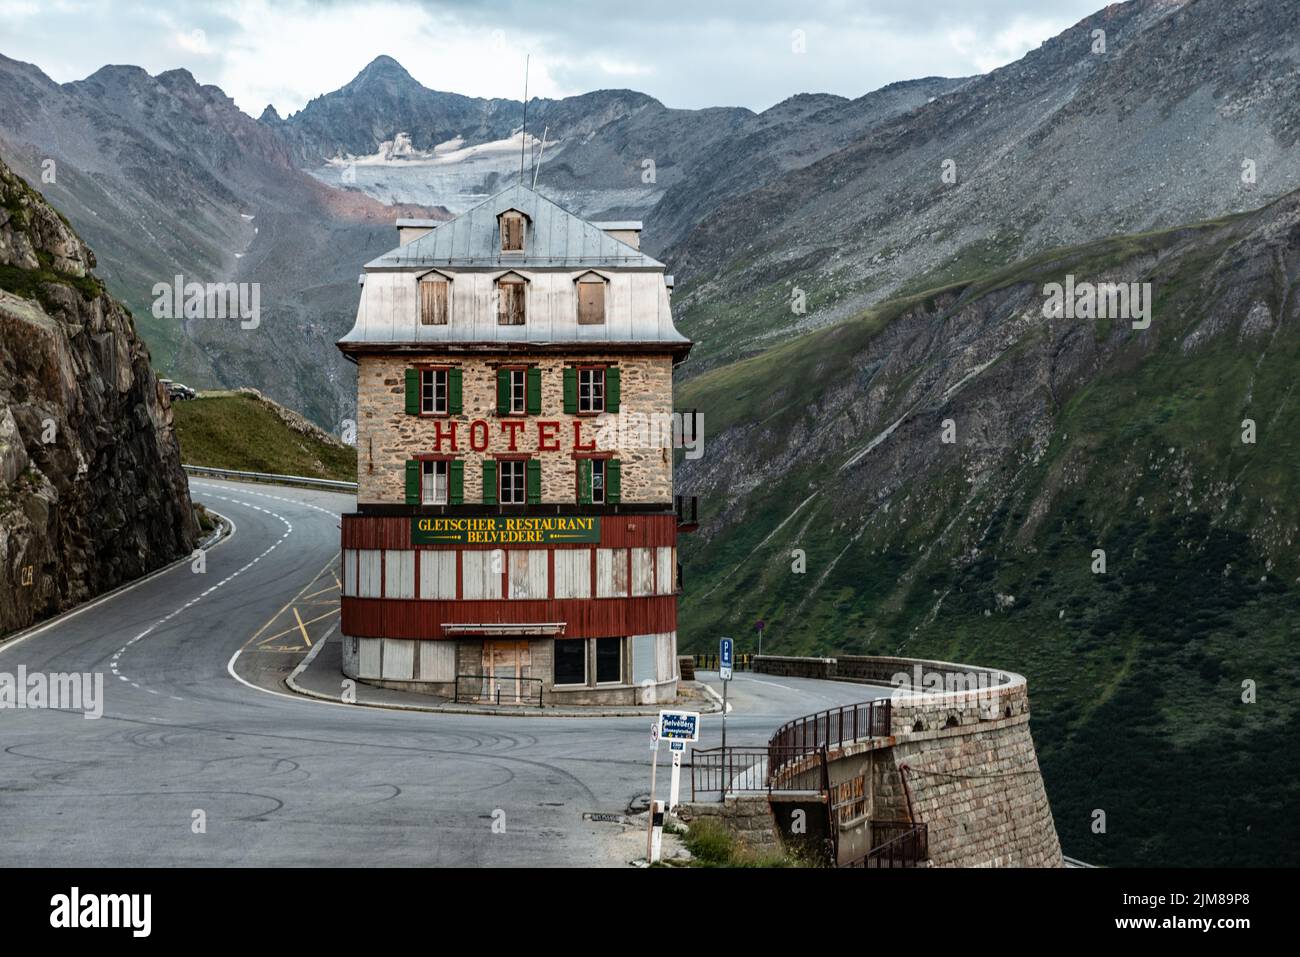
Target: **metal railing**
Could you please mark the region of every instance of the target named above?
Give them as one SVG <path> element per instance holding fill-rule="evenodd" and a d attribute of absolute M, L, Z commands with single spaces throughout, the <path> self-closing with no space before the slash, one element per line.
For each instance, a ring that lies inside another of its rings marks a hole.
<path fill-rule="evenodd" d="M 769 749 L 775 754 L 793 753 L 797 756 L 811 754 L 822 748 L 831 748 L 866 738 L 886 736 L 890 733 L 891 703 L 888 697 L 827 710 L 792 720 L 779 728 L 769 740 Z"/>
<path fill-rule="evenodd" d="M 715 653 L 696 653 L 694 657 L 697 670 L 712 671 L 717 671 L 720 664 L 719 655 Z M 749 653 L 735 655 L 733 665 L 734 671 L 750 671 L 752 667 L 752 660 L 754 656 Z"/>
<path fill-rule="evenodd" d="M 797 760 L 801 755 L 795 753 L 775 752 L 768 746 L 730 746 L 726 748 L 691 749 L 691 787 L 692 801 L 697 800 L 697 795 L 716 793 L 724 794 L 739 792 L 766 792 L 786 790 L 816 790 L 817 788 L 793 788 L 786 786 L 774 775 L 774 771 Z M 814 768 L 820 773 L 820 764 Z"/>
<path fill-rule="evenodd" d="M 490 704 L 496 706 L 522 705 L 543 707 L 543 679 L 526 677 L 496 677 L 484 675 L 465 674 L 456 676 L 453 703 L 469 703 Z M 466 690 L 462 692 L 462 681 L 466 682 Z"/>
<path fill-rule="evenodd" d="M 903 821 L 871 821 L 870 825 L 874 847 L 864 858 L 847 866 L 874 868 L 916 867 L 928 859 L 928 833 L 926 824 Z"/>
<path fill-rule="evenodd" d="M 355 492 L 358 488 L 358 483 L 338 480 L 321 479 L 310 477 L 251 472 L 185 464 L 183 468 L 188 474 L 205 475 L 214 477 L 282 484 L 307 486 L 334 490 Z"/>

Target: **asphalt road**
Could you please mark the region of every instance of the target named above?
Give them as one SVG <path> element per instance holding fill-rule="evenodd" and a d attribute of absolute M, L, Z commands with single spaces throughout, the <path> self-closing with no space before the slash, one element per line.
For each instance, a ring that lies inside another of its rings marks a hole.
<path fill-rule="evenodd" d="M 77 711 L 0 710 L 0 866 L 330 865 L 626 865 L 626 843 L 614 840 L 618 826 L 583 819 L 584 812 L 620 813 L 649 790 L 648 718 L 517 718 L 388 711 L 331 704 L 276 691 L 277 667 L 296 656 L 290 649 L 261 667 L 250 656 L 257 638 L 313 583 L 332 578 L 339 537 L 337 514 L 354 506 L 346 495 L 194 479 L 194 497 L 234 521 L 236 533 L 209 550 L 203 574 L 184 564 L 24 640 L 0 646 L 0 672 L 99 672 L 104 678 L 103 717 L 89 720 Z M 870 697 L 873 689 L 843 683 L 738 675 L 731 685 L 728 743 L 763 743 L 778 724 L 790 717 Z M 702 747 L 717 745 L 721 718 L 704 716 Z M 328 624 L 328 612 L 303 631 L 303 647 Z M 228 668 L 237 651 L 248 685 Z M 660 757 L 660 797 L 666 785 L 666 748 Z"/>

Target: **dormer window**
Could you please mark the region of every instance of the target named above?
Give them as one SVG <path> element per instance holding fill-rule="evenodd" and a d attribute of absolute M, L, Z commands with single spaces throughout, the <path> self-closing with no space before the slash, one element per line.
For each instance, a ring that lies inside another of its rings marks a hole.
<path fill-rule="evenodd" d="M 498 304 L 498 325 L 523 325 L 525 321 L 526 297 L 527 280 L 516 273 L 508 273 L 497 280 Z"/>
<path fill-rule="evenodd" d="M 605 307 L 607 281 L 597 273 L 589 272 L 580 277 L 576 282 L 577 304 L 577 320 L 579 324 L 604 324 L 606 320 Z"/>
<path fill-rule="evenodd" d="M 450 305 L 450 281 L 444 276 L 437 273 L 431 273 L 419 278 L 420 325 L 447 325 L 449 321 Z"/>
<path fill-rule="evenodd" d="M 501 251 L 506 252 L 523 252 L 525 235 L 525 215 L 516 210 L 508 210 L 499 217 L 500 227 Z"/>

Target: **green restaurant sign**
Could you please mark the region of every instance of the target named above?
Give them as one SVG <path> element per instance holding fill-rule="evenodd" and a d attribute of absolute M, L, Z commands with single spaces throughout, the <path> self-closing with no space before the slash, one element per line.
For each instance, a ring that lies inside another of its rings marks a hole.
<path fill-rule="evenodd" d="M 600 517 L 557 516 L 508 517 L 502 516 L 468 517 L 431 517 L 412 518 L 411 541 L 417 545 L 450 544 L 555 544 L 598 543 L 600 539 Z"/>

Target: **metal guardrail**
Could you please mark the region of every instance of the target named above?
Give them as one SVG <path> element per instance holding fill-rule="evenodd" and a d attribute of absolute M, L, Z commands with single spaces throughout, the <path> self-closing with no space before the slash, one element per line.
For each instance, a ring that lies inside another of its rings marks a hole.
<path fill-rule="evenodd" d="M 798 757 L 812 754 L 823 748 L 831 748 L 865 738 L 888 736 L 891 726 L 891 700 L 883 698 L 827 710 L 792 720 L 778 729 L 769 740 L 769 749 L 775 754 L 793 753 Z"/>
<path fill-rule="evenodd" d="M 700 795 L 710 793 L 763 792 L 786 790 L 806 790 L 802 788 L 784 788 L 772 772 L 798 759 L 801 755 L 791 752 L 773 752 L 769 746 L 729 746 L 725 748 L 691 749 L 691 793 L 693 802 Z"/>
<path fill-rule="evenodd" d="M 309 477 L 241 471 L 202 466 L 183 464 L 183 468 L 187 473 L 217 477 L 282 484 L 298 485 L 344 491 L 357 491 L 359 485 L 355 482 L 323 479 Z"/>
<path fill-rule="evenodd" d="M 720 660 L 718 653 L 698 653 L 692 656 L 695 660 L 695 665 L 698 670 L 711 671 L 718 671 Z M 752 660 L 754 655 L 750 653 L 734 655 L 733 667 L 735 671 L 752 671 Z"/>
<path fill-rule="evenodd" d="M 543 707 L 543 679 L 527 677 L 496 677 L 485 675 L 462 674 L 456 676 L 453 703 L 465 702 L 495 705 L 534 705 L 532 687 L 535 686 L 535 705 L 539 708 Z M 463 680 L 471 682 L 464 693 L 461 689 Z"/>
<path fill-rule="evenodd" d="M 928 858 L 928 831 L 926 823 L 872 821 L 870 825 L 873 841 L 878 833 L 885 839 L 879 843 L 861 860 L 848 865 L 869 868 L 917 867 Z"/>

